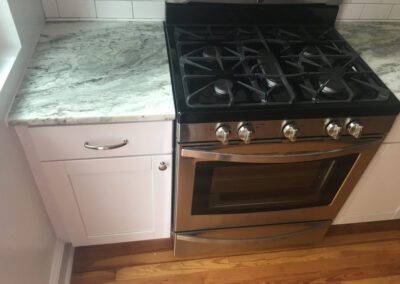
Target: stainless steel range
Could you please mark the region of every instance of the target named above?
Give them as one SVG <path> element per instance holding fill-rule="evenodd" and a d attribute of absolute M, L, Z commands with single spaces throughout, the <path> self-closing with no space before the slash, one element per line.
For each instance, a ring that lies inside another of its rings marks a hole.
<path fill-rule="evenodd" d="M 167 3 L 166 32 L 175 100 L 177 110 L 174 226 L 175 254 L 179 256 L 222 254 L 317 242 L 323 238 L 327 230 L 390 129 L 400 109 L 400 102 L 334 28 L 338 5 L 329 1 L 304 1 L 300 4 L 272 4 L 268 1 L 229 1 L 235 3 L 199 3 L 191 1 L 177 1 L 182 3 Z"/>

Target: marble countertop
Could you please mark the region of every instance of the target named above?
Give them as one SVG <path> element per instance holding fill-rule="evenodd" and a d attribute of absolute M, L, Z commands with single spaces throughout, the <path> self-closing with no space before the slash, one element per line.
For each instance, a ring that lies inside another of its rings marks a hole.
<path fill-rule="evenodd" d="M 391 23 L 387 22 L 342 22 L 337 24 L 336 28 L 343 36 L 361 56 L 398 98 L 400 100 L 400 22 L 395 22 Z"/>
<path fill-rule="evenodd" d="M 9 114 L 8 121 L 10 125 L 55 125 L 128 122 L 153 120 L 173 120 L 175 116 L 173 98 L 162 22 L 61 22 L 46 24 L 35 53 L 30 63 L 20 89 Z M 341 33 L 395 94 L 400 100 L 400 23 L 359 22 L 337 23 L 337 29 Z"/>
<path fill-rule="evenodd" d="M 163 26 L 161 22 L 55 22 L 46 24 L 40 38 L 35 52 L 30 62 L 24 78 L 8 116 L 9 125 L 57 125 L 171 120 L 175 119 L 175 112 Z"/>

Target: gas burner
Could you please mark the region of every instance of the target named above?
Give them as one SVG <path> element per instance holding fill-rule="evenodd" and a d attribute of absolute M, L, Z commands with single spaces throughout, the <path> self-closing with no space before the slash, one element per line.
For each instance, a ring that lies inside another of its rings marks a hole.
<path fill-rule="evenodd" d="M 208 58 L 216 58 L 220 56 L 221 56 L 222 52 L 221 48 L 214 46 L 206 46 L 203 50 L 203 54 L 202 52 L 203 57 Z"/>
<path fill-rule="evenodd" d="M 333 28 L 326 30 L 320 28 L 300 27 L 281 28 L 261 26 L 231 27 L 212 26 L 197 26 L 185 28 L 176 27 L 174 31 L 184 98 L 187 106 L 191 108 L 250 107 L 273 105 L 329 103 L 360 101 L 386 101 L 391 93 L 376 79 L 374 74 L 337 33 Z"/>
<path fill-rule="evenodd" d="M 219 97 L 223 97 L 229 95 L 229 93 L 232 93 L 233 83 L 231 80 L 227 79 L 220 79 L 216 81 L 214 85 L 214 94 Z"/>
<path fill-rule="evenodd" d="M 321 91 L 322 93 L 328 96 L 335 97 L 335 95 L 339 94 L 345 91 L 345 87 L 343 83 L 344 79 L 344 75 L 346 74 L 346 69 L 342 67 L 337 67 L 333 69 L 327 69 L 325 68 L 320 71 L 325 72 L 327 73 L 325 74 L 320 76 L 319 87 L 320 85 Z"/>
<path fill-rule="evenodd" d="M 315 56 L 319 55 L 317 48 L 313 46 L 307 46 L 306 49 L 305 47 L 301 53 L 304 57 L 308 57 Z"/>

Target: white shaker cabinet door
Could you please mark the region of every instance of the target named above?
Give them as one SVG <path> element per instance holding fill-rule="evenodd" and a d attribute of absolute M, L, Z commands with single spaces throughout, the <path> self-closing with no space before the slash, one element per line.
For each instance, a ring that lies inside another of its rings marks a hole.
<path fill-rule="evenodd" d="M 347 201 L 336 219 L 335 224 L 363 222 L 386 220 L 400 218 L 400 144 L 383 144 L 378 151 Z"/>
<path fill-rule="evenodd" d="M 170 237 L 171 203 L 171 155 L 155 156 L 78 160 L 42 163 L 49 184 L 53 191 L 58 206 L 67 228 L 71 243 L 76 246 L 100 244 Z M 158 166 L 163 162 L 167 165 L 166 169 Z"/>

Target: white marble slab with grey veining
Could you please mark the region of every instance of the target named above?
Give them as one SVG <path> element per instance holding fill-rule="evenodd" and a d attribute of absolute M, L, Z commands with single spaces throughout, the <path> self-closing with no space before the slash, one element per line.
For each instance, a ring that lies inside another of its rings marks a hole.
<path fill-rule="evenodd" d="M 46 24 L 8 117 L 9 125 L 58 125 L 168 120 L 173 120 L 175 116 L 173 97 L 163 25 L 159 22 L 55 22 Z"/>
<path fill-rule="evenodd" d="M 398 98 L 400 99 L 400 22 L 344 22 L 337 24 L 337 29 L 343 36 L 361 56 Z"/>
<path fill-rule="evenodd" d="M 71 22 L 67 23 L 47 23 L 9 115 L 9 124 L 46 125 L 69 124 L 104 123 L 174 119 L 175 115 L 166 48 L 162 23 L 108 22 Z M 359 22 L 337 24 L 338 30 L 350 43 L 395 94 L 400 98 L 400 23 Z"/>

